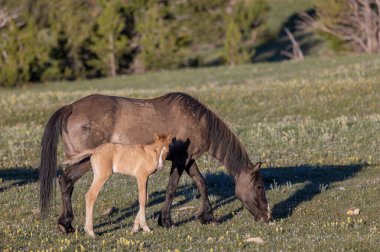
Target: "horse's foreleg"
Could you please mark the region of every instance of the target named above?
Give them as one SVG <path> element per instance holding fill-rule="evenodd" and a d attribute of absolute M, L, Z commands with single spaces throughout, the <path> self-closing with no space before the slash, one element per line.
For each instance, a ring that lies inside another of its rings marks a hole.
<path fill-rule="evenodd" d="M 61 230 L 66 234 L 71 233 L 76 231 L 72 226 L 73 217 L 73 213 L 71 199 L 74 187 L 74 183 L 92 168 L 89 161 L 81 164 L 80 165 L 68 166 L 65 170 L 64 174 L 58 178 L 60 186 L 62 196 L 62 200 L 63 206 L 61 215 L 58 220 L 58 225 Z"/>
<path fill-rule="evenodd" d="M 200 207 L 195 214 L 195 218 L 199 220 L 203 224 L 207 223 L 214 222 L 216 221 L 213 215 L 213 210 L 210 203 L 208 196 L 208 192 L 205 180 L 199 170 L 195 161 L 189 163 L 185 170 L 195 183 L 201 195 L 201 205 Z"/>
<path fill-rule="evenodd" d="M 178 166 L 174 164 L 174 162 L 173 161 L 170 176 L 166 192 L 165 201 L 158 219 L 158 224 L 159 226 L 170 227 L 172 224 L 170 213 L 170 211 L 174 194 L 178 185 L 179 180 L 183 172 L 184 168 L 183 166 Z"/>

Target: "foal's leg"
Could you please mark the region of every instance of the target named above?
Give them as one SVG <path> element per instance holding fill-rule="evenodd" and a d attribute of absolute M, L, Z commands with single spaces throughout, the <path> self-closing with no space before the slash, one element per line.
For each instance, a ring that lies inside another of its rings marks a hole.
<path fill-rule="evenodd" d="M 149 177 L 148 176 L 146 183 L 146 203 L 147 205 L 149 200 L 148 185 L 149 181 Z"/>
<path fill-rule="evenodd" d="M 93 207 L 99 193 L 104 184 L 107 180 L 111 174 L 108 169 L 104 170 L 97 169 L 94 166 L 94 178 L 91 186 L 89 190 L 86 195 L 86 215 L 85 228 L 85 232 L 89 234 L 92 238 L 95 238 L 95 234 L 93 231 Z"/>
<path fill-rule="evenodd" d="M 179 180 L 183 172 L 184 168 L 184 166 L 180 165 L 176 165 L 174 161 L 173 160 L 169 180 L 166 192 L 165 201 L 158 218 L 158 224 L 159 226 L 170 227 L 172 224 L 170 213 L 170 211 L 172 203 L 173 198 L 178 185 Z"/>
<path fill-rule="evenodd" d="M 195 214 L 195 218 L 199 220 L 200 220 L 200 222 L 204 224 L 216 221 L 213 215 L 213 210 L 211 206 L 210 202 L 208 198 L 208 192 L 205 180 L 204 179 L 197 166 L 196 161 L 192 160 L 185 169 L 189 176 L 192 178 L 196 185 L 201 195 L 201 206 L 197 211 Z"/>
<path fill-rule="evenodd" d="M 146 191 L 147 185 L 147 177 L 143 176 L 139 176 L 141 177 L 137 177 L 138 186 L 139 194 L 139 210 L 135 220 L 134 225 L 132 230 L 133 232 L 137 232 L 139 228 L 140 225 L 143 230 L 145 231 L 143 232 L 147 232 L 151 231 L 147 225 L 146 221 L 146 217 L 145 208 L 147 197 L 147 189 Z"/>
<path fill-rule="evenodd" d="M 65 170 L 63 175 L 59 177 L 58 181 L 59 181 L 62 197 L 62 201 L 63 205 L 62 212 L 58 220 L 58 226 L 61 230 L 67 234 L 75 231 L 71 224 L 73 220 L 73 213 L 71 199 L 72 194 L 74 187 L 74 183 L 92 168 L 91 167 L 89 160 L 79 165 L 67 166 Z"/>

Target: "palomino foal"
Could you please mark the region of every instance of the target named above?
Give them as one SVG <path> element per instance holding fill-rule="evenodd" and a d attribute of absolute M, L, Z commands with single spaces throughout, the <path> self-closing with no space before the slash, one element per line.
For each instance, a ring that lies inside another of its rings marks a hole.
<path fill-rule="evenodd" d="M 86 195 L 86 213 L 85 230 L 91 237 L 95 238 L 95 234 L 93 230 L 93 207 L 99 192 L 104 184 L 112 173 L 115 172 L 136 177 L 138 185 L 139 197 L 139 210 L 134 222 L 132 232 L 137 232 L 140 226 L 145 233 L 151 230 L 147 227 L 145 212 L 145 206 L 147 199 L 147 185 L 148 177 L 156 171 L 162 169 L 169 150 L 169 145 L 172 141 L 171 136 L 161 135 L 154 133 L 154 143 L 146 145 L 129 145 L 117 143 L 106 143 L 101 145 L 94 149 L 87 150 L 79 154 L 70 157 L 64 162 L 67 164 L 77 164 L 90 157 L 90 160 L 94 174 L 94 178 L 91 186 Z"/>

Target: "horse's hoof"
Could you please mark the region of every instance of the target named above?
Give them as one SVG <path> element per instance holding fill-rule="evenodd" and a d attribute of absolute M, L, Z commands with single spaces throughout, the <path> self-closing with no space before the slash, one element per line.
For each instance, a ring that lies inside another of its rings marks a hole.
<path fill-rule="evenodd" d="M 70 224 L 66 226 L 64 224 L 60 224 L 59 222 L 58 226 L 58 230 L 63 234 L 67 235 L 71 233 L 75 233 L 76 229 L 75 231 L 75 227 L 74 229 L 71 224 Z"/>
<path fill-rule="evenodd" d="M 173 225 L 173 224 L 171 220 L 170 216 L 165 218 L 162 218 L 162 214 L 160 212 L 158 219 L 158 225 L 162 227 L 169 228 Z"/>
<path fill-rule="evenodd" d="M 57 225 L 59 231 L 63 234 L 67 234 L 66 230 L 64 226 L 60 224 L 58 224 L 58 227 Z"/>
<path fill-rule="evenodd" d="M 208 214 L 206 213 L 202 215 L 195 218 L 197 219 L 203 224 L 205 224 L 218 223 L 218 222 L 213 215 L 213 214 L 208 213 Z"/>

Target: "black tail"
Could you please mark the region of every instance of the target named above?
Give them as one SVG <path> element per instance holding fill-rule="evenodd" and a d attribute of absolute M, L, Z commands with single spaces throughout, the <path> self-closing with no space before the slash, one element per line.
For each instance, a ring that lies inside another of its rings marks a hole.
<path fill-rule="evenodd" d="M 49 209 L 52 196 L 53 192 L 54 180 L 56 174 L 57 158 L 57 146 L 62 130 L 63 126 L 66 122 L 71 112 L 71 106 L 64 106 L 55 112 L 50 118 L 45 128 L 42 139 L 41 144 L 41 160 L 39 173 L 40 189 L 40 209 L 42 216 L 46 215 Z"/>

